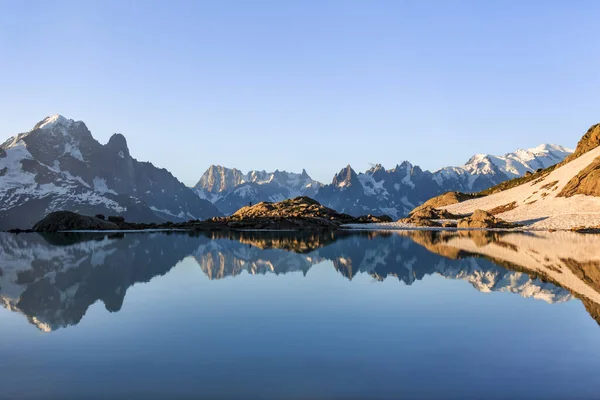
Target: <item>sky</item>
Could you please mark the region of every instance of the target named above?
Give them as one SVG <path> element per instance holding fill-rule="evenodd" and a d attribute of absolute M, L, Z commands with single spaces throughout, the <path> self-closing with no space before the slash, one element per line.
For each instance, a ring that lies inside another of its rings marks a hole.
<path fill-rule="evenodd" d="M 590 126 L 600 121 L 600 32 L 597 27 L 600 1 L 351 1 L 318 0 L 160 1 L 0 1 L 0 141 L 31 128 L 46 116 L 57 113 L 84 122 L 102 144 L 116 131 L 126 136 L 132 156 L 166 168 L 187 185 L 194 185 L 209 165 L 215 164 L 242 169 L 301 171 L 304 167 L 313 178 L 329 183 L 335 173 L 350 163 L 358 173 L 379 162 L 389 169 L 405 160 L 431 170 L 464 163 L 475 153 L 500 154 L 549 142 L 573 147 Z"/>

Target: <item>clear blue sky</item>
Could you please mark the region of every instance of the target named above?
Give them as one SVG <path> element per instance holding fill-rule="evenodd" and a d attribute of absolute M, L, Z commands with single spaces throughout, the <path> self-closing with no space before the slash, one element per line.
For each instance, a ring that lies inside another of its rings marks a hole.
<path fill-rule="evenodd" d="M 167 168 L 188 185 L 195 183 L 210 163 L 239 168 L 300 171 L 303 167 L 315 178 L 328 182 L 347 163 L 361 171 L 378 162 L 389 168 L 406 159 L 427 169 L 463 164 L 473 153 L 502 153 L 547 142 L 573 146 L 589 126 L 600 121 L 600 2 L 596 1 L 234 1 L 0 1 L 0 138 L 30 129 L 41 118 L 56 113 L 85 122 L 99 141 L 105 143 L 113 132 L 125 133 L 133 156 Z"/>

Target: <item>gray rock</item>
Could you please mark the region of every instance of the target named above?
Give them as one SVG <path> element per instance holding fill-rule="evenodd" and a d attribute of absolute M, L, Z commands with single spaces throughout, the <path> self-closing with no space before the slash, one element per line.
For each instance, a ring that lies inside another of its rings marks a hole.
<path fill-rule="evenodd" d="M 61 231 L 84 230 L 118 230 L 119 226 L 113 222 L 105 221 L 95 217 L 82 215 L 68 211 L 57 211 L 51 213 L 43 219 L 34 225 L 33 230 L 40 232 L 54 232 Z"/>

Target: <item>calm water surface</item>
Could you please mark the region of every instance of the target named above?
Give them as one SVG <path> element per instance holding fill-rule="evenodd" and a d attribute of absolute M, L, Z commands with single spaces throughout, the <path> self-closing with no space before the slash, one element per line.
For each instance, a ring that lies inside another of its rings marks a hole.
<path fill-rule="evenodd" d="M 351 234 L 245 233 L 196 235 L 152 233 L 66 235 L 0 234 L 0 356 L 1 398 L 131 398 L 135 399 L 174 398 L 540 398 L 600 398 L 600 237 L 570 233 L 509 234 L 408 232 Z"/>

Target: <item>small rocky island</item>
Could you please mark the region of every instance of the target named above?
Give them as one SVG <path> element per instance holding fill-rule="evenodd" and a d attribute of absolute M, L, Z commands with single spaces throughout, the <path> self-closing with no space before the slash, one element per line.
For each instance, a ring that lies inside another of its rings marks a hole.
<path fill-rule="evenodd" d="M 218 217 L 201 221 L 195 220 L 179 223 L 139 223 L 127 222 L 124 218 L 116 216 L 110 216 L 106 219 L 103 215 L 87 216 L 67 211 L 52 212 L 34 226 L 33 230 L 37 232 L 49 232 L 83 230 L 146 230 L 159 229 L 202 230 L 335 230 L 347 224 L 393 222 L 389 216 L 374 216 L 370 215 L 357 217 L 341 213 L 323 206 L 318 202 L 308 197 L 303 196 L 278 202 L 264 202 L 243 207 L 229 217 Z"/>

